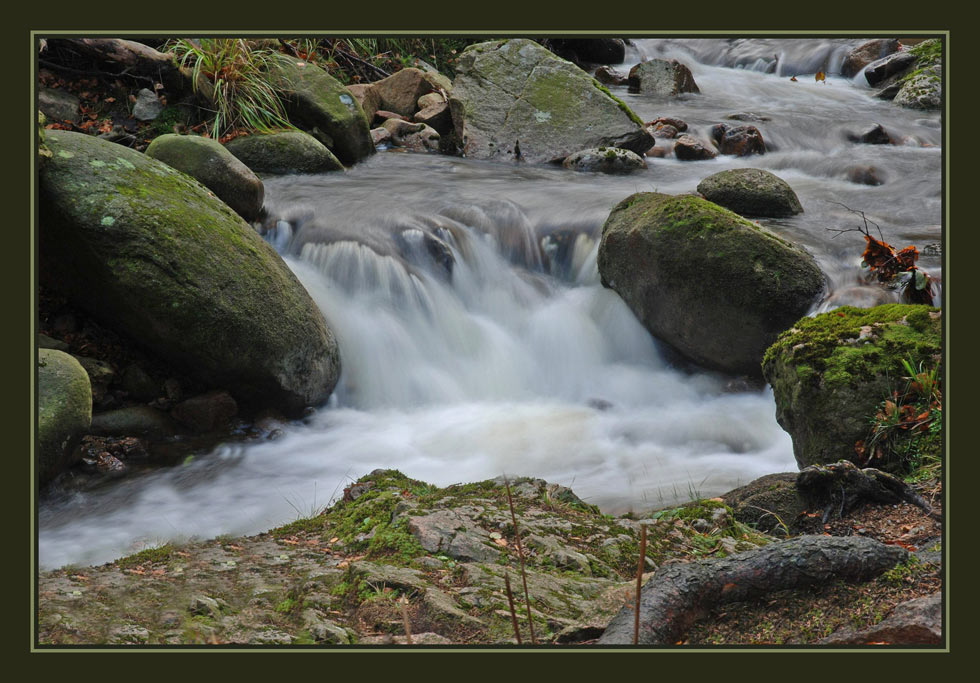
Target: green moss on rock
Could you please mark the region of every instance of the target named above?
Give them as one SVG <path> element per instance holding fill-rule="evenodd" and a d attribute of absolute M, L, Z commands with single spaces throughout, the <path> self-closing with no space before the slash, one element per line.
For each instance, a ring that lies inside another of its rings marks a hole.
<path fill-rule="evenodd" d="M 842 307 L 815 317 L 801 319 L 768 349 L 763 360 L 763 374 L 773 388 L 777 409 L 777 420 L 793 438 L 794 452 L 800 467 L 855 457 L 854 444 L 868 435 L 870 418 L 881 401 L 904 388 L 904 371 L 902 361 L 935 363 L 942 351 L 941 314 L 933 307 L 889 304 L 869 309 Z"/>
<path fill-rule="evenodd" d="M 89 376 L 78 361 L 66 353 L 51 349 L 39 349 L 37 366 L 38 370 L 37 398 L 38 404 L 38 439 L 36 449 L 36 463 L 41 483 L 45 483 L 64 470 L 73 463 L 73 443 L 90 426 L 92 414 L 92 397 Z"/>
<path fill-rule="evenodd" d="M 615 289 L 652 334 L 663 340 L 694 361 L 716 369 L 758 376 L 764 351 L 813 305 L 825 287 L 824 275 L 806 252 L 726 209 L 698 197 L 642 193 L 628 197 L 615 207 L 604 225 L 597 263 L 604 286 Z"/>
<path fill-rule="evenodd" d="M 81 307 L 173 363 L 183 367 L 205 385 L 230 389 L 242 402 L 294 412 L 327 399 L 339 376 L 339 350 L 315 303 L 275 251 L 227 205 L 215 199 L 203 185 L 167 165 L 124 147 L 75 132 L 49 131 L 48 142 L 55 154 L 40 174 L 40 246 L 42 282 L 65 293 Z M 92 160 L 106 163 L 96 169 Z"/>

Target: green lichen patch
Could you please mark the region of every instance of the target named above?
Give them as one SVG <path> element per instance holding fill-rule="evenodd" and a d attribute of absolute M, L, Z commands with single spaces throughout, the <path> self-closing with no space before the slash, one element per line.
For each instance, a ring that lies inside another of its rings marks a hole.
<path fill-rule="evenodd" d="M 159 564 L 168 562 L 175 552 L 175 548 L 170 544 L 166 544 L 161 546 L 142 550 L 132 555 L 116 560 L 114 564 L 121 569 L 126 569 L 138 567 L 144 567 L 155 564 Z"/>

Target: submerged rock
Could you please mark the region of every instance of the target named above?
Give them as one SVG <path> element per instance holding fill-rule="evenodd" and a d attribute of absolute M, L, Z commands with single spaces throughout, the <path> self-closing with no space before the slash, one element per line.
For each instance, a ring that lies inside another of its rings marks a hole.
<path fill-rule="evenodd" d="M 146 151 L 146 155 L 181 171 L 198 180 L 242 217 L 250 221 L 258 218 L 262 210 L 264 198 L 264 187 L 261 180 L 244 164 L 217 141 L 193 135 L 166 134 L 155 138 Z"/>
<path fill-rule="evenodd" d="M 714 159 L 718 154 L 701 141 L 690 135 L 682 135 L 675 140 L 673 151 L 676 158 L 682 161 L 694 161 Z"/>
<path fill-rule="evenodd" d="M 774 392 L 777 422 L 792 436 L 795 457 L 800 467 L 856 458 L 855 444 L 869 435 L 869 420 L 880 403 L 905 387 L 903 360 L 935 364 L 942 352 L 941 315 L 932 307 L 889 304 L 867 309 L 845 306 L 812 318 L 802 318 L 781 335 L 765 355 L 763 371 Z M 887 464 L 875 462 L 874 466 L 880 468 Z"/>
<path fill-rule="evenodd" d="M 288 131 L 268 134 L 257 134 L 235 138 L 224 146 L 255 173 L 274 174 L 304 173 L 311 174 L 345 170 L 343 166 L 333 153 L 313 136 L 300 131 Z"/>
<path fill-rule="evenodd" d="M 460 56 L 450 103 L 456 134 L 461 139 L 464 156 L 481 159 L 522 159 L 531 163 L 558 162 L 580 150 L 599 146 L 618 147 L 642 154 L 654 144 L 654 140 L 631 110 L 588 74 L 572 64 L 555 56 L 538 44 L 525 38 L 485 42 L 469 46 Z M 519 142 L 520 155 L 514 154 Z"/>
<path fill-rule="evenodd" d="M 802 213 L 803 209 L 797 196 L 788 183 L 770 172 L 760 169 L 743 168 L 724 171 L 703 179 L 696 190 L 708 200 L 744 216 L 783 217 Z"/>
<path fill-rule="evenodd" d="M 617 292 L 649 331 L 698 364 L 736 374 L 760 376 L 762 355 L 781 333 L 807 312 L 825 288 L 825 278 L 810 255 L 730 211 L 698 197 L 639 192 L 618 203 L 604 224 L 598 254 L 598 266 L 603 284 Z"/>
<path fill-rule="evenodd" d="M 241 401 L 296 412 L 327 399 L 339 375 L 339 352 L 333 336 L 310 296 L 275 251 L 242 219 L 190 177 L 154 159 L 124 147 L 81 134 L 51 130 L 47 138 L 54 154 L 40 175 L 40 251 L 42 283 L 61 291 L 76 305 L 178 366 L 206 385 L 227 387 Z"/>
<path fill-rule="evenodd" d="M 597 172 L 612 174 L 621 174 L 630 173 L 640 169 L 648 168 L 646 162 L 638 155 L 628 150 L 613 148 L 597 148 L 581 151 L 571 155 L 564 160 L 563 167 L 578 171 Z"/>
<path fill-rule="evenodd" d="M 718 148 L 719 153 L 724 155 L 745 156 L 756 154 L 766 154 L 766 145 L 760 131 L 754 126 L 733 126 L 722 123 L 712 127 L 711 136 Z"/>
<path fill-rule="evenodd" d="M 36 466 L 42 485 L 69 467 L 79 454 L 73 452 L 74 441 L 89 428 L 92 416 L 92 398 L 89 377 L 83 367 L 71 356 L 61 351 L 50 349 L 39 349 L 37 365 L 38 369 L 37 397 L 38 407 Z"/>

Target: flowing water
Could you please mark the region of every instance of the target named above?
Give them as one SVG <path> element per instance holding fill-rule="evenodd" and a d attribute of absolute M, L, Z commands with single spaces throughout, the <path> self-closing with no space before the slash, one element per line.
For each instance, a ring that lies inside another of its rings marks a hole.
<path fill-rule="evenodd" d="M 771 391 L 738 386 L 726 377 L 682 366 L 643 329 L 617 295 L 601 287 L 595 264 L 598 234 L 610 208 L 634 191 L 693 192 L 701 179 L 720 170 L 749 166 L 769 169 L 793 185 L 806 211 L 802 215 L 763 224 L 810 250 L 828 276 L 828 294 L 815 310 L 893 300 L 893 295 L 861 282 L 861 235 L 828 231 L 862 224 L 846 207 L 865 212 L 894 246 L 939 244 L 941 237 L 941 122 L 938 114 L 910 111 L 873 98 L 861 74 L 851 81 L 834 75 L 846 50 L 862 41 L 643 40 L 630 49 L 629 59 L 673 55 L 690 66 L 702 93 L 668 100 L 614 89 L 646 122 L 664 114 L 681 118 L 699 135 L 731 114 L 751 112 L 768 120 L 754 122 L 774 149 L 764 156 L 690 163 L 651 158 L 648 169 L 626 177 L 579 174 L 558 168 L 484 162 L 443 156 L 384 152 L 344 173 L 267 179 L 268 238 L 306 286 L 338 338 L 343 362 L 342 378 L 328 406 L 284 428 L 281 438 L 225 444 L 178 467 L 141 474 L 91 489 L 49 491 L 39 505 L 41 567 L 102 562 L 171 539 L 257 532 L 310 513 L 335 498 L 346 484 L 377 467 L 392 467 L 437 486 L 507 475 L 539 477 L 566 485 L 607 512 L 642 511 L 728 490 L 764 474 L 796 469 L 790 438 L 776 423 Z M 887 146 L 853 145 L 845 135 L 879 122 L 903 144 Z M 888 181 L 875 187 L 849 183 L 845 169 L 855 163 L 877 166 Z M 932 276 L 941 278 L 941 257 L 936 253 L 919 261 Z M 826 84 L 813 80 L 818 68 L 829 73 Z"/>

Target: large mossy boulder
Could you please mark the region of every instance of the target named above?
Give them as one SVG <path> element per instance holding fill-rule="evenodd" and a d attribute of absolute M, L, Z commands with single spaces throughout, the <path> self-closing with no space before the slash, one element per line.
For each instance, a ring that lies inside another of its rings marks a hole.
<path fill-rule="evenodd" d="M 570 155 L 583 149 L 602 147 L 619 147 L 641 155 L 654 145 L 654 139 L 631 110 L 586 72 L 553 54 L 538 44 L 526 38 L 484 42 L 468 46 L 460 56 L 450 101 L 454 126 L 465 156 L 480 159 L 514 160 L 519 142 L 520 158 L 529 163 L 560 162 Z"/>
<path fill-rule="evenodd" d="M 343 166 L 330 150 L 312 136 L 300 131 L 287 131 L 269 134 L 257 134 L 236 138 L 226 144 L 227 150 L 253 171 L 257 173 L 270 174 L 283 174 L 298 173 L 311 174 L 342 170 Z"/>
<path fill-rule="evenodd" d="M 703 179 L 696 190 L 708 200 L 744 216 L 767 217 L 784 217 L 802 213 L 803 209 L 795 192 L 785 181 L 768 171 L 751 168 L 742 168 L 723 171 Z"/>
<path fill-rule="evenodd" d="M 698 364 L 731 373 L 761 377 L 760 363 L 767 348 L 775 341 L 778 335 L 807 313 L 825 288 L 825 278 L 811 256 L 732 212 L 698 197 L 638 192 L 615 206 L 603 227 L 597 262 L 603 284 L 617 292 L 649 331 Z"/>
<path fill-rule="evenodd" d="M 154 139 L 145 151 L 147 155 L 189 175 L 203 184 L 237 213 L 248 221 L 256 220 L 260 215 L 264 200 L 264 185 L 251 169 L 234 156 L 220 143 L 212 139 L 191 135 L 165 134 Z"/>
<path fill-rule="evenodd" d="M 917 367 L 920 362 L 934 367 L 942 352 L 941 314 L 934 308 L 918 305 L 888 304 L 869 309 L 842 307 L 812 318 L 803 318 L 781 335 L 765 355 L 762 372 L 774 391 L 777 421 L 792 437 L 795 457 L 800 468 L 856 457 L 855 444 L 869 435 L 869 421 L 879 405 L 895 391 L 905 391 L 903 359 Z"/>
<path fill-rule="evenodd" d="M 111 328 L 125 334 L 210 386 L 229 389 L 246 404 L 271 406 L 294 413 L 328 398 L 338 378 L 339 364 L 337 343 L 310 296 L 275 251 L 242 219 L 197 181 L 161 162 L 130 149 L 83 134 L 51 130 L 46 139 L 54 154 L 40 174 L 40 250 L 42 283 L 60 291 Z"/>
<path fill-rule="evenodd" d="M 38 411 L 38 436 L 36 460 L 40 482 L 44 484 L 71 465 L 74 441 L 88 430 L 92 417 L 92 396 L 89 376 L 79 362 L 65 352 L 50 349 L 38 349 L 38 378 L 37 389 Z"/>
<path fill-rule="evenodd" d="M 303 61 L 283 55 L 276 63 L 272 74 L 274 87 L 284 95 L 287 114 L 292 122 L 309 131 L 331 150 L 343 164 L 350 166 L 374 154 L 375 150 L 363 110 L 351 92 L 321 68 Z"/>

